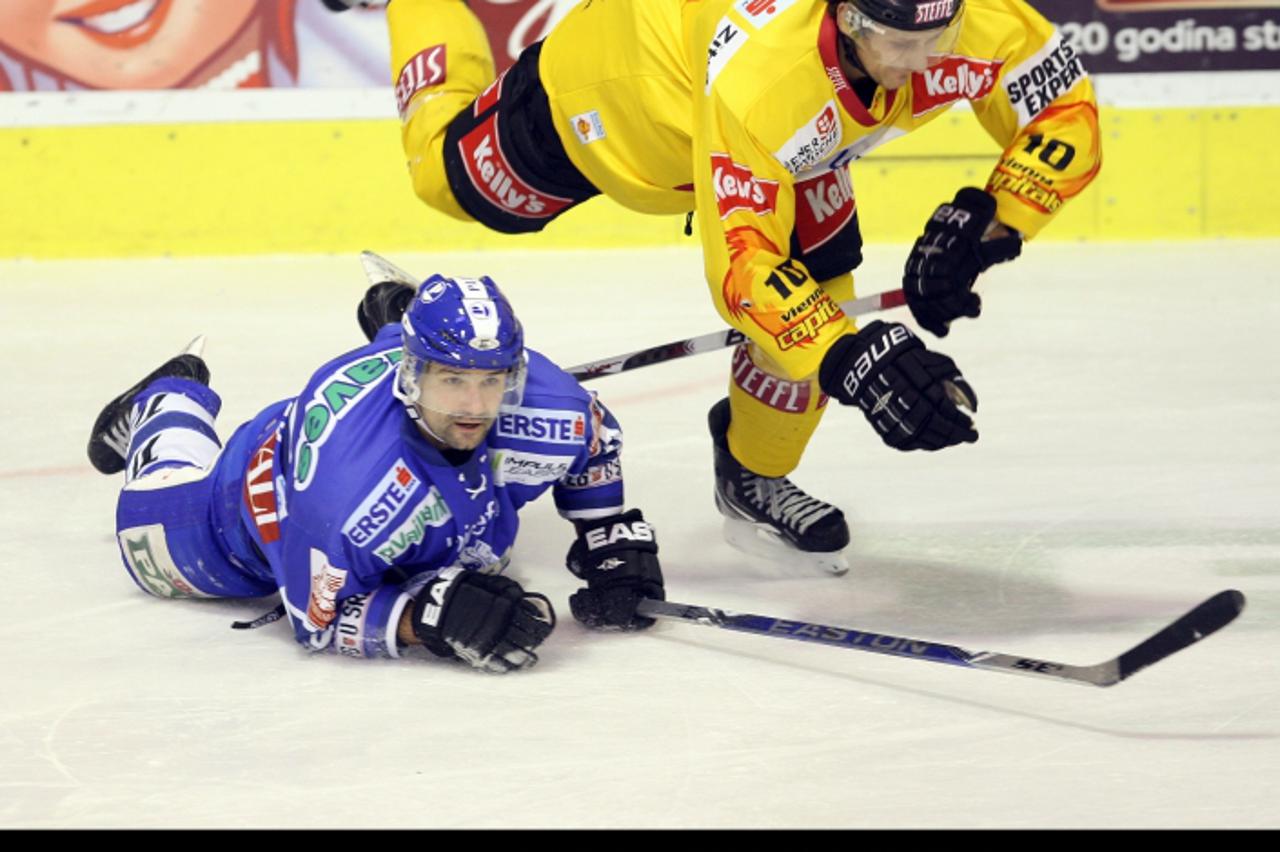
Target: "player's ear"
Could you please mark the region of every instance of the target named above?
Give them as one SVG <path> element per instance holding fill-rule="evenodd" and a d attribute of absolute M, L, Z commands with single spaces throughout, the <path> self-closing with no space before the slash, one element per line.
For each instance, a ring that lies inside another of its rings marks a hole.
<path fill-rule="evenodd" d="M 837 4 L 835 16 L 838 28 L 844 36 L 852 38 L 854 29 L 854 7 L 849 3 L 846 2 Z"/>

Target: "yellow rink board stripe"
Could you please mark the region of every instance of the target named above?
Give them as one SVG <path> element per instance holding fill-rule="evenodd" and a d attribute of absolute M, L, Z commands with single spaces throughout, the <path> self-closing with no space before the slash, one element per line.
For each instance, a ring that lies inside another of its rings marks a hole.
<path fill-rule="evenodd" d="M 372 246 L 391 251 L 687 245 L 682 218 L 635 215 L 600 197 L 566 214 L 538 235 L 505 236 L 435 214 L 412 196 L 395 120 L 302 121 L 0 129 L 0 257 L 55 258 L 349 252 Z M 1280 236 L 1280 193 L 1275 192 L 1273 140 L 1280 137 L 1280 107 L 1103 110 L 1104 164 L 1100 178 L 1044 231 L 1043 240 L 1161 240 L 1189 238 Z M 855 163 L 852 174 L 867 242 L 906 242 L 915 238 L 931 210 L 962 185 L 983 184 L 998 152 L 969 112 L 955 112 Z"/>

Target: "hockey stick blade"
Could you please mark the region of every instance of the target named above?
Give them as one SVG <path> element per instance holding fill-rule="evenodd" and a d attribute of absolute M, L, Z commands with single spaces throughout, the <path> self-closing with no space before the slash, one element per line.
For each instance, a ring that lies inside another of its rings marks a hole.
<path fill-rule="evenodd" d="M 746 336 L 735 328 L 701 335 L 570 367 L 564 369 L 580 382 L 627 371 L 697 354 L 729 347 L 747 341 Z M 902 290 L 894 290 L 868 296 L 838 304 L 847 316 L 854 317 L 905 305 L 905 296 Z"/>
<path fill-rule="evenodd" d="M 1015 655 L 983 651 L 977 652 L 929 641 L 819 624 L 801 622 L 680 603 L 647 599 L 641 601 L 636 611 L 643 616 L 695 623 L 729 630 L 817 643 L 887 655 L 924 660 L 952 665 L 1062 680 L 1069 682 L 1103 687 L 1115 685 L 1143 669 L 1199 641 L 1233 621 L 1243 609 L 1246 598 L 1237 590 L 1226 590 L 1215 595 L 1117 658 L 1091 666 L 1076 666 Z"/>
<path fill-rule="evenodd" d="M 1117 658 L 1117 682 L 1124 680 L 1141 670 L 1199 641 L 1232 622 L 1245 608 L 1245 596 L 1237 590 L 1225 590 L 1208 599 L 1177 620 Z"/>

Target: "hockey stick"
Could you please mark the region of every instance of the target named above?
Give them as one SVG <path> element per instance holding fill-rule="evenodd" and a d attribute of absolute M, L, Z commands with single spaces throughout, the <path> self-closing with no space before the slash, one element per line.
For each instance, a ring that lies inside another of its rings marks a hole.
<path fill-rule="evenodd" d="M 1232 622 L 1244 608 L 1245 598 L 1238 590 L 1225 590 L 1214 595 L 1147 639 L 1115 658 L 1095 665 L 1077 666 L 988 651 L 973 652 L 957 647 L 922 640 L 743 613 L 735 613 L 706 607 L 647 599 L 641 601 L 637 610 L 641 615 L 718 627 L 723 629 L 791 639 L 960 666 L 1057 679 L 1103 687 L 1117 684 L 1143 669 L 1195 643 Z"/>
<path fill-rule="evenodd" d="M 565 369 L 578 381 L 584 381 L 735 345 L 747 340 L 746 335 L 735 329 L 728 329 L 608 358 L 582 364 Z M 845 314 L 851 317 L 905 305 L 905 297 L 902 290 L 893 290 L 864 297 L 838 304 Z"/>
<path fill-rule="evenodd" d="M 735 329 L 728 329 L 583 364 L 566 369 L 578 382 L 732 346 L 745 341 L 747 337 Z M 401 283 L 416 288 L 420 280 L 373 252 L 365 250 L 361 255 L 362 266 L 371 285 L 389 281 Z M 901 289 L 871 295 L 838 304 L 845 314 L 852 317 L 905 305 L 905 295 Z"/>

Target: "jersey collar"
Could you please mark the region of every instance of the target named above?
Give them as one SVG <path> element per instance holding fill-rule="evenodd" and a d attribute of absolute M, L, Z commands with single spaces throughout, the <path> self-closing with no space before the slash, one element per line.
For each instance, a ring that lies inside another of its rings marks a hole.
<path fill-rule="evenodd" d="M 863 127 L 874 127 L 881 123 L 866 108 L 854 92 L 850 83 L 841 68 L 839 58 L 838 30 L 834 18 L 828 14 L 823 14 L 818 37 L 818 49 L 825 71 L 835 90 L 836 94 L 847 113 Z M 884 114 L 888 115 L 896 98 L 897 91 L 885 91 Z"/>

